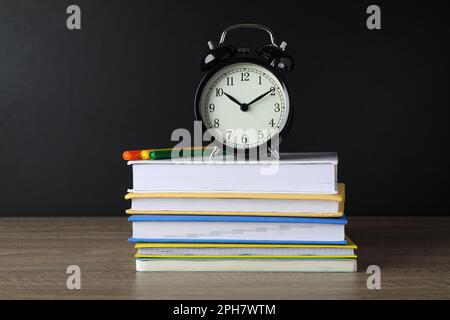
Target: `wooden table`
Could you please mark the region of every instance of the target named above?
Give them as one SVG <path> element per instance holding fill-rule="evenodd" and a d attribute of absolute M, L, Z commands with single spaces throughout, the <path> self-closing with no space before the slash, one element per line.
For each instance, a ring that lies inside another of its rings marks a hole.
<path fill-rule="evenodd" d="M 24 299 L 52 299 L 56 298 L 71 299 L 228 299 L 381 299 L 401 298 L 412 299 L 418 298 L 435 299 L 450 298 L 450 218 L 349 218 L 348 233 L 359 246 L 358 273 L 183 273 L 138 273 L 134 271 L 133 246 L 125 240 L 130 236 L 131 228 L 125 217 L 109 218 L 0 218 L 0 298 Z M 81 290 L 69 290 L 66 286 L 66 268 L 70 265 L 78 265 L 81 269 Z M 370 265 L 378 265 L 381 269 L 381 290 L 369 290 L 366 285 L 367 277 L 366 269 Z"/>

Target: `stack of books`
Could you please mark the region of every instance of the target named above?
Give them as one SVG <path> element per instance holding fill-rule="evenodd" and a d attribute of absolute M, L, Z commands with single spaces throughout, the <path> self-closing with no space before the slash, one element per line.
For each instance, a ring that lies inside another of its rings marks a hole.
<path fill-rule="evenodd" d="M 135 160 L 127 162 L 133 169 L 133 187 L 124 198 L 131 200 L 131 207 L 127 212 L 133 228 L 133 234 L 129 241 L 136 244 L 136 271 L 188 271 L 315 272 L 356 272 L 356 246 L 345 234 L 346 219 L 344 215 L 345 187 L 337 182 L 337 155 L 333 153 L 281 153 L 279 161 L 248 161 L 242 160 L 189 158 L 158 160 Z"/>

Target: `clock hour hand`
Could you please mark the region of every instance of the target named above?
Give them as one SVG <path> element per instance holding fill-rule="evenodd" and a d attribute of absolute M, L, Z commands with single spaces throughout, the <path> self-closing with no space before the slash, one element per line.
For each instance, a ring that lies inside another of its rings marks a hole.
<path fill-rule="evenodd" d="M 264 97 L 271 92 L 273 91 L 271 90 L 268 91 L 262 94 L 247 104 L 247 107 L 263 98 Z"/>
<path fill-rule="evenodd" d="M 242 103 L 240 103 L 237 99 L 230 95 L 224 92 L 223 91 L 224 95 L 225 95 L 232 101 L 234 102 L 238 105 L 242 107 Z"/>

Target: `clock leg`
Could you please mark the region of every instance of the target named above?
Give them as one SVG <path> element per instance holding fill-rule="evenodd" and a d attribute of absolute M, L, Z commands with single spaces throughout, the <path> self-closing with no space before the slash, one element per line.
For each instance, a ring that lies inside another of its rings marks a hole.
<path fill-rule="evenodd" d="M 278 160 L 280 159 L 279 151 L 277 149 L 273 149 L 270 147 L 268 147 L 268 149 L 270 153 L 271 157 L 273 157 Z"/>
<path fill-rule="evenodd" d="M 220 148 L 218 146 L 214 146 L 213 150 L 212 151 L 209 156 L 209 159 L 213 159 L 220 151 Z"/>

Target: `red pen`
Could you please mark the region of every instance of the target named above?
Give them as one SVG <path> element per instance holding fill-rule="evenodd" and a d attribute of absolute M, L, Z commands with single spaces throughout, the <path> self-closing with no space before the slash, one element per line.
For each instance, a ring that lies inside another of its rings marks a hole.
<path fill-rule="evenodd" d="M 144 150 L 127 150 L 129 151 L 124 151 L 122 155 L 123 159 L 127 161 L 136 160 L 141 160 L 141 152 Z"/>

